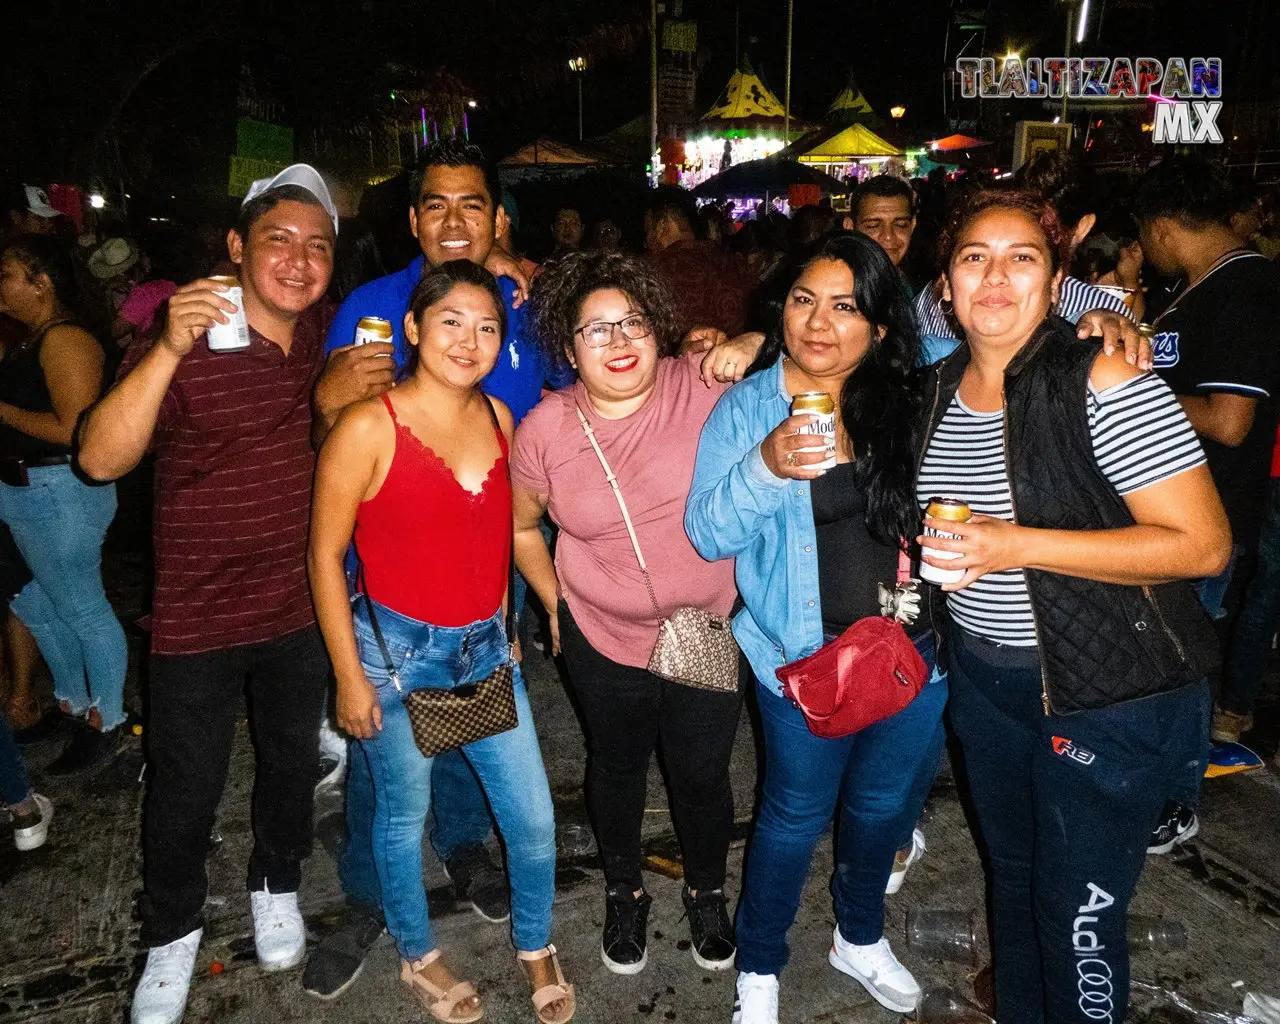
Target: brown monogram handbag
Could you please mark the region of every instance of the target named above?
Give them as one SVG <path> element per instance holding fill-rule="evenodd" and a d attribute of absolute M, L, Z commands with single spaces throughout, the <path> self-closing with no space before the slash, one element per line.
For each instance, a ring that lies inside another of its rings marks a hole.
<path fill-rule="evenodd" d="M 648 671 L 665 679 L 693 687 L 725 692 L 736 692 L 739 684 L 739 649 L 732 633 L 730 620 L 694 606 L 678 606 L 668 618 L 662 616 L 641 549 L 617 481 L 582 410 L 578 407 L 577 414 L 584 431 L 604 471 L 621 511 L 659 627 L 658 639 L 647 665 Z"/>
<path fill-rule="evenodd" d="M 514 697 L 514 639 L 516 635 L 516 612 L 513 606 L 514 590 L 514 547 L 508 569 L 508 605 L 504 623 L 508 642 L 508 657 L 494 672 L 482 680 L 449 688 L 421 688 L 403 694 L 398 672 L 393 663 L 381 631 L 364 582 L 363 563 L 359 567 L 359 587 L 385 668 L 402 700 L 410 721 L 415 743 L 424 757 L 430 757 L 515 728 L 518 724 L 518 715 Z M 496 429 L 501 430 L 490 403 L 489 408 Z"/>

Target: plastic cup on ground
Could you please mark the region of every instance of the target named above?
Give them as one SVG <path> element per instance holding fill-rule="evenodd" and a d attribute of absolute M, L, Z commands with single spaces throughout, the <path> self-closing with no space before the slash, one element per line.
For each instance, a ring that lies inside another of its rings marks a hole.
<path fill-rule="evenodd" d="M 906 938 L 909 948 L 920 955 L 970 964 L 974 962 L 976 943 L 972 912 L 968 911 L 937 909 L 913 909 L 908 911 L 906 918 Z"/>

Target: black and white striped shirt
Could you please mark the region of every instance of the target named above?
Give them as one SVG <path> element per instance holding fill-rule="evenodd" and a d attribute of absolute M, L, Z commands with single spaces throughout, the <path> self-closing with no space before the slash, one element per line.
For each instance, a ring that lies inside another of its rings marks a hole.
<path fill-rule="evenodd" d="M 1144 374 L 1099 393 L 1090 386 L 1086 400 L 1094 455 L 1105 477 L 1122 497 L 1205 463 L 1200 443 L 1169 387 L 1155 374 Z M 977 514 L 1013 521 L 1012 499 L 1005 465 L 1003 412 L 973 412 L 955 395 L 930 443 L 917 482 L 917 495 L 922 507 L 935 495 L 963 498 Z M 1036 646 L 1036 638 L 1024 573 L 1020 568 L 985 575 L 965 589 L 948 594 L 948 609 L 957 624 L 977 635 L 1011 646 Z"/>
<path fill-rule="evenodd" d="M 1085 281 L 1066 275 L 1061 282 L 1056 313 L 1074 324 L 1087 312 L 1097 309 L 1112 310 L 1132 319 L 1132 314 L 1121 298 Z M 939 299 L 934 297 L 934 287 L 924 287 L 916 297 L 914 305 L 922 336 L 938 338 L 960 338 L 958 324 L 941 310 Z"/>

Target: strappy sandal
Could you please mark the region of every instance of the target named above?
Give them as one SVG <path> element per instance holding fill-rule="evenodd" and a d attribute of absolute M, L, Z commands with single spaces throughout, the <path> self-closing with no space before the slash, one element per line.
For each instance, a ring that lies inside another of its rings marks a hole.
<path fill-rule="evenodd" d="M 484 1012 L 482 1005 L 470 1010 L 461 1008 L 461 1004 L 468 999 L 478 995 L 474 985 L 468 981 L 458 981 L 447 990 L 437 985 L 424 975 L 423 969 L 440 959 L 441 954 L 438 949 L 415 961 L 402 961 L 401 979 L 409 988 L 413 995 L 432 1016 L 443 1024 L 473 1024 L 483 1018 Z"/>
<path fill-rule="evenodd" d="M 531 998 L 538 1020 L 543 1024 L 566 1024 L 573 1019 L 576 1008 L 576 997 L 573 985 L 567 983 L 559 964 L 556 947 L 549 944 L 544 950 L 533 952 L 517 951 L 517 959 L 527 979 L 532 983 L 528 964 L 549 959 L 554 968 L 556 981 L 545 985 L 533 991 Z M 549 1005 L 562 1000 L 565 1005 L 557 1012 L 549 1011 Z"/>

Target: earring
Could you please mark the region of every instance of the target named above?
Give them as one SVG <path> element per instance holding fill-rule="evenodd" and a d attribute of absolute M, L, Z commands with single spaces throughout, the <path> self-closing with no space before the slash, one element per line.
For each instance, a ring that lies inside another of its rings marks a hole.
<path fill-rule="evenodd" d="M 949 300 L 943 299 L 939 299 L 938 306 L 941 312 L 945 315 L 949 315 L 953 313 L 954 306 Z"/>

